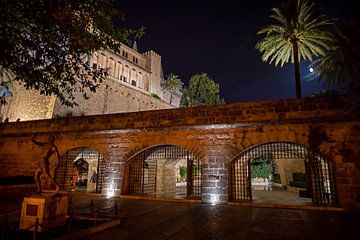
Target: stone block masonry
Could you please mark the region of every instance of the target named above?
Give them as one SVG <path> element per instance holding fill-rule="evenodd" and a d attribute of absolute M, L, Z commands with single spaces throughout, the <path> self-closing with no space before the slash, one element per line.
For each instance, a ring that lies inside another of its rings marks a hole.
<path fill-rule="evenodd" d="M 229 198 L 229 176 L 228 165 L 235 157 L 244 150 L 255 145 L 271 142 L 291 142 L 307 147 L 311 129 L 316 128 L 328 137 L 319 146 L 319 154 L 334 161 L 336 190 L 339 201 L 339 206 L 349 210 L 360 210 L 360 163 L 360 129 L 359 112 L 349 112 L 346 108 L 346 98 L 319 98 L 255 102 L 190 108 L 138 112 L 44 120 L 4 124 L 0 124 L 0 178 L 19 175 L 32 175 L 36 169 L 36 161 L 45 154 L 31 143 L 31 137 L 35 134 L 55 134 L 56 143 L 62 155 L 77 147 L 87 147 L 95 149 L 102 154 L 107 168 L 104 180 L 102 193 L 106 194 L 109 186 L 115 187 L 114 194 L 120 195 L 124 184 L 127 180 L 124 171 L 127 160 L 132 156 L 140 151 L 149 147 L 161 145 L 175 145 L 186 149 L 202 160 L 202 195 L 201 200 L 206 203 L 216 202 L 221 203 L 227 202 Z"/>

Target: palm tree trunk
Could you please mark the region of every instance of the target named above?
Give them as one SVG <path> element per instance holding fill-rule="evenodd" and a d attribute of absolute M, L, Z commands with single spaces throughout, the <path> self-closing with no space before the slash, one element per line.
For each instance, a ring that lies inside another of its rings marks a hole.
<path fill-rule="evenodd" d="M 172 92 L 170 92 L 170 106 L 172 103 Z"/>
<path fill-rule="evenodd" d="M 294 60 L 294 64 L 295 78 L 296 94 L 296 98 L 302 98 L 301 84 L 300 77 L 300 69 L 299 62 L 298 49 L 298 45 L 295 39 L 293 42 Z"/>

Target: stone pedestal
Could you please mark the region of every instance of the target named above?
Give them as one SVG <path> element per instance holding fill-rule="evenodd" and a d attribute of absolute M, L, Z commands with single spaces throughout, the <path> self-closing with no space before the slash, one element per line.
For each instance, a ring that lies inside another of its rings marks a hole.
<path fill-rule="evenodd" d="M 29 229 L 35 222 L 37 217 L 39 222 L 38 231 L 42 232 L 49 228 L 64 225 L 66 221 L 67 207 L 67 197 L 62 195 L 58 193 L 43 193 L 39 194 L 35 194 L 30 197 L 25 197 L 23 201 L 21 215 L 20 225 L 20 229 L 34 230 L 34 226 Z"/>

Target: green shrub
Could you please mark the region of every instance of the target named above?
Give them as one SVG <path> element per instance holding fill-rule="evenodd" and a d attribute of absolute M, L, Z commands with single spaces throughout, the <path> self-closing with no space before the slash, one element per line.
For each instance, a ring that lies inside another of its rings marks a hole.
<path fill-rule="evenodd" d="M 184 180 L 186 178 L 187 174 L 187 168 L 185 166 L 181 166 L 179 167 L 179 171 L 181 178 L 181 180 Z"/>
<path fill-rule="evenodd" d="M 161 98 L 155 93 L 150 93 L 149 95 L 152 97 L 159 99 Z"/>
<path fill-rule="evenodd" d="M 262 178 L 264 179 L 269 177 L 269 176 L 272 172 L 272 168 L 270 164 L 261 164 L 259 165 L 251 165 L 251 177 L 254 178 Z"/>

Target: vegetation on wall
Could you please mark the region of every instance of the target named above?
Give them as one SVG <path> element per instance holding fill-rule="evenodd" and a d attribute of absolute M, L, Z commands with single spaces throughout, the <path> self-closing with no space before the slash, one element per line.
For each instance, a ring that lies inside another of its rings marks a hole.
<path fill-rule="evenodd" d="M 149 95 L 152 97 L 159 99 L 161 98 L 155 93 L 150 93 Z"/>

